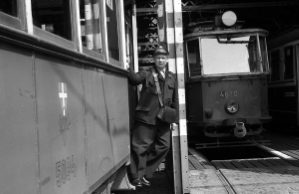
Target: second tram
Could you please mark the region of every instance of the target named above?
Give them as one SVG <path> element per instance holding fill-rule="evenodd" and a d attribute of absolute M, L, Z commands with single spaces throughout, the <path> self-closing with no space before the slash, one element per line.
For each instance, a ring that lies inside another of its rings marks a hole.
<path fill-rule="evenodd" d="M 299 50 L 299 30 L 297 29 L 283 35 L 274 38 L 268 41 L 269 55 L 271 72 L 269 82 L 269 110 L 271 115 L 273 115 L 273 124 L 293 132 L 296 131 L 298 132 L 299 120 L 299 114 L 298 112 L 299 108 L 298 87 L 298 72 Z M 272 128 L 275 125 L 271 125 Z"/>
<path fill-rule="evenodd" d="M 186 89 L 187 115 L 188 135 L 203 133 L 205 137 L 217 138 L 232 137 L 239 139 L 249 136 L 259 135 L 262 131 L 262 124 L 271 121 L 268 110 L 267 83 L 267 76 L 269 72 L 266 41 L 267 31 L 260 29 L 240 29 L 239 24 L 234 24 L 230 27 L 224 27 L 225 20 L 221 22 L 223 26 L 211 27 L 209 25 L 202 27 L 197 27 L 196 30 L 184 36 L 186 55 Z"/>

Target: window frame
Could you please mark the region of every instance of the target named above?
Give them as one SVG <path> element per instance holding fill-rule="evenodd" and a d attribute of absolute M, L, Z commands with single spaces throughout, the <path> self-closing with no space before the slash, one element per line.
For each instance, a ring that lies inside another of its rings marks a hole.
<path fill-rule="evenodd" d="M 126 42 L 125 40 L 126 46 L 126 53 L 125 51 L 126 57 L 126 63 L 128 59 L 128 64 L 124 64 L 125 66 L 125 68 L 130 67 L 131 67 L 132 64 L 133 66 L 134 56 L 133 34 L 127 33 L 128 32 L 133 32 L 132 21 L 126 14 L 125 17 L 125 36 Z M 127 65 L 129 66 L 126 66 Z"/>
<path fill-rule="evenodd" d="M 201 39 L 200 37 L 196 37 L 196 38 L 191 39 L 187 41 L 186 42 L 185 46 L 186 52 L 186 59 L 187 63 L 188 75 L 189 78 L 195 78 L 202 77 L 203 75 L 202 63 L 201 54 L 201 50 L 200 39 Z M 188 43 L 189 42 L 196 40 L 198 41 L 198 47 L 199 45 L 198 49 L 200 53 L 199 55 L 200 57 L 200 62 L 199 66 L 200 64 L 201 73 L 198 75 L 191 76 L 193 75 L 191 75 L 191 71 L 189 59 Z"/>
<path fill-rule="evenodd" d="M 105 24 L 103 23 L 107 22 L 103 20 L 104 13 L 105 11 L 103 7 L 104 3 L 106 3 L 106 1 L 104 0 L 99 0 L 99 3 L 98 3 L 100 15 L 99 16 L 99 27 L 100 27 L 102 31 L 101 35 L 102 41 L 102 52 L 100 53 L 96 51 L 92 50 L 89 50 L 87 47 L 83 46 L 83 44 L 81 40 L 82 35 L 80 29 L 81 31 L 81 25 L 80 18 L 81 20 L 80 11 L 79 9 L 78 12 L 78 22 L 77 22 L 79 27 L 78 29 L 80 32 L 80 34 L 78 38 L 80 39 L 80 43 L 82 48 L 82 51 L 81 52 L 88 55 L 101 60 L 106 60 L 105 53 L 105 49 L 106 49 L 104 41 L 105 35 L 107 33 L 104 33 L 105 29 Z M 80 0 L 78 0 L 78 5 L 80 10 L 80 8 Z M 92 4 L 91 2 L 91 6 L 93 6 Z"/>
<path fill-rule="evenodd" d="M 252 72 L 250 69 L 249 72 L 238 72 L 220 73 L 206 74 L 204 73 L 205 67 L 204 69 L 204 64 L 200 64 L 202 65 L 202 75 L 203 77 L 216 76 L 221 76 L 226 75 L 224 76 L 231 75 L 247 75 L 258 74 L 262 74 L 264 73 L 262 68 L 261 57 L 261 52 L 259 38 L 258 33 L 247 33 L 243 34 L 235 34 L 244 37 L 246 36 L 251 37 L 255 37 L 255 44 L 256 62 L 257 63 L 256 68 L 259 70 L 256 72 Z M 205 36 L 200 39 L 200 48 L 203 49 L 202 42 L 201 44 L 201 39 L 212 38 L 214 39 L 216 37 L 212 36 Z M 203 57 L 201 54 L 201 63 L 205 63 L 204 62 L 202 58 Z M 223 35 L 225 35 L 224 33 Z M 202 54 L 202 51 L 201 52 Z"/>
<path fill-rule="evenodd" d="M 269 55 L 268 51 L 267 44 L 266 36 L 261 36 L 261 34 L 258 34 L 258 37 L 260 49 L 261 49 L 261 45 L 260 40 L 262 37 L 264 40 L 263 42 L 265 43 L 263 43 L 265 46 L 266 51 L 265 49 L 266 54 L 265 52 L 266 61 L 267 65 L 266 66 L 265 71 L 270 74 L 270 68 Z M 265 59 L 263 57 L 262 52 L 260 53 L 262 57 L 262 60 L 264 61 Z M 261 61 L 262 64 L 261 65 L 263 69 L 263 62 L 262 63 Z M 264 70 L 263 71 L 264 73 Z"/>
<path fill-rule="evenodd" d="M 32 17 L 33 35 L 34 35 L 39 38 L 48 42 L 52 43 L 52 44 L 61 46 L 70 50 L 77 51 L 78 51 L 78 45 L 75 40 L 77 35 L 76 28 L 77 23 L 75 15 L 76 15 L 76 9 L 75 5 L 77 2 L 78 1 L 68 0 L 69 2 L 69 11 L 71 32 L 71 39 L 69 40 L 63 37 L 61 37 L 57 35 L 50 32 L 48 32 L 36 26 L 34 26 L 33 21 L 33 15 L 30 17 Z"/>
<path fill-rule="evenodd" d="M 245 33 L 241 35 L 248 36 L 254 36 L 256 39 L 256 46 L 258 69 L 260 70 L 257 72 L 253 72 L 237 73 L 239 72 L 233 73 L 227 73 L 209 74 L 205 74 L 204 71 L 202 56 L 200 53 L 200 55 L 201 75 L 195 75 L 191 76 L 188 53 L 187 42 L 197 39 L 198 39 L 199 43 L 199 50 L 201 54 L 202 52 L 202 44 L 201 39 L 208 38 L 216 38 L 212 35 L 208 35 L 199 37 L 195 37 L 186 41 L 185 47 L 187 56 L 186 59 L 187 59 L 188 77 L 189 79 L 193 79 L 207 77 L 223 76 L 236 75 L 240 75 L 267 74 L 269 73 L 269 61 L 267 58 L 268 64 L 267 66 L 268 70 L 266 73 L 263 69 L 263 67 L 261 59 L 261 50 L 260 46 L 259 37 L 265 37 L 260 35 L 262 34 L 256 33 Z M 268 55 L 268 50 L 267 53 Z"/>
<path fill-rule="evenodd" d="M 5 13 L 4 12 L 0 12 L 0 21 L 1 25 L 2 25 L 13 28 L 19 30 L 25 31 L 27 26 L 26 25 L 26 19 L 25 10 L 22 8 L 25 7 L 25 0 L 17 0 L 17 15 L 16 17 Z"/>
<path fill-rule="evenodd" d="M 108 29 L 106 17 L 107 11 L 106 12 L 107 1 L 105 0 L 103 0 L 105 3 L 103 7 L 104 9 L 105 18 L 104 16 L 106 22 L 105 29 L 106 34 L 105 38 L 106 48 L 105 47 L 106 53 L 106 59 L 108 63 L 112 63 L 112 64 L 124 69 L 125 67 L 126 56 L 125 33 L 125 21 L 124 16 L 125 18 L 124 9 L 124 5 L 123 0 L 112 0 L 115 4 L 116 13 L 117 27 L 118 40 L 119 52 L 119 61 L 109 56 L 109 50 L 108 33 Z M 123 16 L 123 17 L 120 16 L 124 15 Z"/>
<path fill-rule="evenodd" d="M 279 48 L 275 49 L 268 53 L 270 53 L 270 66 L 271 70 L 270 73 L 271 71 L 270 76 L 270 82 L 277 82 L 281 81 L 281 71 L 282 73 L 281 68 L 281 50 L 282 49 Z M 273 76 L 273 64 L 272 66 L 273 59 L 272 54 L 275 54 L 277 52 L 279 54 L 278 59 L 279 60 L 278 63 L 278 77 L 279 75 L 278 79 L 274 79 Z"/>
<path fill-rule="evenodd" d="M 126 64 L 126 39 L 125 22 L 125 16 L 126 18 L 125 11 L 124 0 L 116 0 L 116 5 L 118 5 L 117 17 L 120 21 L 118 26 L 119 30 L 118 29 L 119 39 L 119 44 L 118 42 L 120 49 L 120 67 L 124 69 L 125 69 Z"/>
<path fill-rule="evenodd" d="M 105 0 L 101 0 L 99 1 L 100 11 L 100 26 L 102 30 L 102 35 L 101 33 L 102 40 L 102 44 L 103 52 L 101 53 L 92 50 L 88 50 L 87 48 L 83 46 L 81 41 L 79 41 L 81 45 L 82 49 L 81 53 L 83 53 L 101 60 L 103 60 L 112 65 L 117 66 L 123 69 L 125 68 L 126 54 L 125 32 L 125 22 L 124 5 L 123 0 L 118 0 L 114 1 L 115 5 L 116 12 L 117 28 L 118 39 L 119 53 L 119 61 L 110 57 L 109 56 L 109 51 L 108 34 L 107 30 L 108 30 L 106 17 L 107 11 L 106 12 L 107 1 Z M 77 15 L 78 13 L 77 19 L 78 17 L 77 26 L 78 24 L 78 29 L 80 29 L 80 13 L 79 9 Z M 78 32 L 77 39 L 81 39 L 81 32 Z M 77 0 L 78 7 L 80 4 L 79 0 Z"/>
<path fill-rule="evenodd" d="M 295 62 L 295 58 L 294 56 L 295 50 L 294 50 L 295 48 L 293 44 L 288 44 L 290 45 L 286 45 L 281 48 L 283 50 L 281 51 L 283 54 L 282 62 L 283 70 L 283 77 L 282 77 L 284 81 L 290 81 L 294 79 L 295 73 L 294 75 L 295 68 L 294 64 Z M 286 75 L 286 56 L 285 52 L 287 48 L 288 48 L 291 47 L 292 49 L 291 48 L 292 52 L 292 66 L 291 64 L 293 74 L 291 78 L 287 78 Z"/>
<path fill-rule="evenodd" d="M 218 76 L 228 75 L 245 74 L 243 75 L 251 74 L 255 74 L 255 72 L 251 72 L 249 67 L 249 72 L 237 72 L 219 73 L 212 73 L 206 74 L 205 71 L 207 66 L 208 66 L 203 59 L 203 55 L 204 54 L 200 55 L 202 68 L 202 75 L 203 77 Z M 260 72 L 259 61 L 259 52 L 258 45 L 259 45 L 257 41 L 256 42 L 254 46 L 255 46 L 255 50 L 257 61 L 256 60 L 257 65 L 257 69 L 259 69 L 259 72 L 257 73 L 262 73 Z M 207 39 L 212 39 L 217 40 L 217 38 L 213 36 L 205 36 L 200 38 L 200 45 L 201 53 L 203 53 L 202 48 L 203 50 L 202 40 Z M 250 36 L 254 36 L 257 39 L 257 34 L 242 34 L 242 35 L 250 37 Z M 250 54 L 247 55 L 250 56 Z M 249 64 L 247 65 L 249 66 Z"/>
<path fill-rule="evenodd" d="M 295 51 L 296 47 L 294 43 L 292 42 L 285 44 L 278 47 L 273 48 L 269 53 L 270 58 L 269 65 L 271 69 L 269 83 L 295 83 L 297 78 L 296 71 L 297 67 L 296 66 L 295 55 L 296 55 Z M 293 70 L 293 77 L 291 78 L 285 78 L 285 56 L 284 49 L 291 46 L 293 46 L 293 62 L 292 66 Z M 278 52 L 279 54 L 279 79 L 275 80 L 272 80 L 273 73 L 272 72 L 272 53 L 274 52 Z"/>
<path fill-rule="evenodd" d="M 110 57 L 109 56 L 107 28 L 106 11 L 107 0 L 99 0 L 99 8 L 101 13 L 99 22 L 102 30 L 102 42 L 103 52 L 99 53 L 87 49 L 83 47 L 81 39 L 80 18 L 80 0 L 69 0 L 69 14 L 71 31 L 70 32 L 70 40 L 60 36 L 44 30 L 36 26 L 34 26 L 33 22 L 32 7 L 31 0 L 17 0 L 17 17 L 7 14 L 3 12 L 0 12 L 0 22 L 3 27 L 12 28 L 18 30 L 23 31 L 40 41 L 44 44 L 48 44 L 49 47 L 56 46 L 68 50 L 74 51 L 88 56 L 96 60 L 102 61 L 121 68 L 121 69 L 125 69 L 126 55 L 126 44 L 125 40 L 126 36 L 125 31 L 125 13 L 124 0 L 114 0 L 116 12 L 117 28 L 118 39 L 119 55 L 119 60 L 116 60 Z"/>

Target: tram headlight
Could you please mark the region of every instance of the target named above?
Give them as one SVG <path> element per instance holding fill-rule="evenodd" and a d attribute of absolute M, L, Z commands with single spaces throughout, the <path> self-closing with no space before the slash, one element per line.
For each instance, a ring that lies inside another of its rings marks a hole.
<path fill-rule="evenodd" d="M 236 14 L 232 11 L 226 11 L 226 12 L 222 14 L 222 18 L 221 18 L 223 23 L 225 23 L 223 24 L 229 27 L 232 26 L 236 23 L 237 19 L 237 18 Z"/>
<path fill-rule="evenodd" d="M 238 103 L 233 100 L 230 100 L 226 102 L 225 107 L 225 111 L 230 114 L 234 114 L 238 112 L 239 108 L 239 107 Z"/>

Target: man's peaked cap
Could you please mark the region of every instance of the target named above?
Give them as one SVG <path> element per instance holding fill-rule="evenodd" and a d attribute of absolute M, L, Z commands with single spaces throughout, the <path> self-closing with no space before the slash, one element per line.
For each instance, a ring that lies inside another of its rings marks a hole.
<path fill-rule="evenodd" d="M 159 48 L 155 48 L 157 49 L 155 50 L 153 55 L 155 56 L 158 55 L 164 55 L 168 56 L 169 55 L 168 51 L 161 46 L 157 47 Z"/>

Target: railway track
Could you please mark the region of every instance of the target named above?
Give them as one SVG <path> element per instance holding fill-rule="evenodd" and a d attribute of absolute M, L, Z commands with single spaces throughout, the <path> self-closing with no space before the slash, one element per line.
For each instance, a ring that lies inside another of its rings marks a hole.
<path fill-rule="evenodd" d="M 296 161 L 297 159 L 284 154 L 263 145 L 257 145 L 252 147 L 240 148 L 219 149 L 197 150 L 194 148 L 189 148 L 189 164 L 190 174 L 189 178 L 190 186 L 190 194 L 196 194 L 215 193 L 220 194 L 229 193 L 236 194 L 246 193 L 250 194 L 263 193 L 299 193 L 299 165 Z M 253 156 L 255 151 L 256 157 Z"/>

